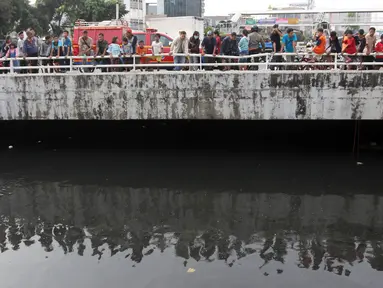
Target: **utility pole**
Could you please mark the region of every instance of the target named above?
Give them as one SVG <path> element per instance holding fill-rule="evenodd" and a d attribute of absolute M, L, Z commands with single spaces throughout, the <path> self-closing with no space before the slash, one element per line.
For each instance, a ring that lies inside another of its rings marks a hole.
<path fill-rule="evenodd" d="M 311 10 L 315 8 L 315 0 L 308 0 L 307 6 L 307 10 Z"/>
<path fill-rule="evenodd" d="M 120 20 L 119 19 L 119 1 L 116 1 L 116 21 Z"/>

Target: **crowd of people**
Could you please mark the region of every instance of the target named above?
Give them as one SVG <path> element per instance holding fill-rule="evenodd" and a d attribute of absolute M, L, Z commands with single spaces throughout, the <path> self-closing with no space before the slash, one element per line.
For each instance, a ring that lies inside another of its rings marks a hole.
<path fill-rule="evenodd" d="M 223 38 L 220 35 L 219 31 L 208 31 L 203 38 L 197 30 L 188 38 L 185 31 L 180 31 L 179 36 L 172 43 L 168 54 L 173 56 L 174 62 L 174 70 L 178 71 L 186 68 L 181 64 L 188 62 L 195 65 L 188 67 L 189 70 L 196 70 L 200 68 L 200 59 L 202 54 L 205 70 L 213 70 L 217 63 L 238 63 L 238 65 L 228 65 L 218 66 L 223 70 L 237 69 L 244 70 L 251 69 L 256 70 L 260 68 L 256 65 L 248 65 L 249 61 L 259 62 L 263 57 L 250 57 L 265 52 L 265 40 L 258 27 L 254 26 L 251 31 L 243 30 L 242 35 L 238 35 L 234 32 Z M 121 71 L 119 64 L 133 65 L 133 58 L 138 56 L 136 63 L 141 65 L 141 71 L 149 62 L 160 63 L 165 49 L 160 39 L 160 34 L 156 34 L 150 48 L 145 45 L 144 41 L 139 41 L 130 28 L 122 38 L 121 46 L 118 37 L 114 37 L 110 43 L 106 41 L 104 35 L 100 33 L 96 42 L 84 30 L 78 40 L 79 48 L 79 56 L 83 57 L 82 64 L 87 65 L 92 57 L 94 65 L 100 65 L 101 71 Z M 13 69 L 21 73 L 38 73 L 38 69 L 18 69 L 18 67 L 37 66 L 38 60 L 26 60 L 25 57 L 42 57 L 49 58 L 41 61 L 41 66 L 52 66 L 53 71 L 62 72 L 67 71 L 70 64 L 69 56 L 73 56 L 73 46 L 68 31 L 63 31 L 61 40 L 58 36 L 46 36 L 42 42 L 36 37 L 34 29 L 30 28 L 25 32 L 19 32 L 18 42 L 13 42 L 9 36 L 1 48 L 2 65 L 6 67 L 10 66 L 9 58 L 19 58 L 12 61 Z M 371 27 L 367 34 L 361 28 L 355 36 L 352 30 L 346 30 L 341 41 L 334 30 L 327 36 L 322 28 L 318 28 L 312 42 L 307 47 L 312 62 L 322 61 L 334 62 L 333 53 L 344 54 L 345 63 L 356 61 L 367 63 L 378 62 L 383 62 L 383 55 L 372 56 L 373 53 L 383 53 L 383 35 L 378 43 L 375 28 Z M 272 45 L 270 63 L 296 62 L 296 55 L 273 55 L 279 53 L 297 53 L 297 36 L 290 27 L 283 34 L 277 25 L 274 25 L 270 38 Z M 362 69 L 380 69 L 378 65 L 365 65 Z M 102 68 L 105 64 L 113 64 L 113 67 Z M 354 69 L 356 67 L 348 64 L 347 69 Z M 224 56 L 244 56 L 239 58 Z M 361 52 L 364 56 L 357 56 Z M 123 68 L 128 71 L 132 68 Z M 220 54 L 223 57 L 215 57 Z M 274 67 L 281 67 L 274 64 Z M 157 65 L 157 70 L 161 67 Z M 331 67 L 326 65 L 326 69 Z"/>

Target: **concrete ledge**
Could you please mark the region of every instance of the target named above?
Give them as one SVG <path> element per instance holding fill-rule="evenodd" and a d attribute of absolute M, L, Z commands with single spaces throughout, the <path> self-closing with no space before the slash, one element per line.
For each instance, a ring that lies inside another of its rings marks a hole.
<path fill-rule="evenodd" d="M 0 120 L 61 119 L 97 119 L 114 120 L 137 119 L 319 119 L 383 119 L 383 71 L 269 71 L 191 72 L 161 72 L 107 73 L 80 74 L 0 75 Z"/>

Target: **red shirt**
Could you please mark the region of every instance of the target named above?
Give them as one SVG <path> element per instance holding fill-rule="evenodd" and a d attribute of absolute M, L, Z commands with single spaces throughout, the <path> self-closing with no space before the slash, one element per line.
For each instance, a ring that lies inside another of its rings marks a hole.
<path fill-rule="evenodd" d="M 216 38 L 216 54 L 218 55 L 220 54 L 221 46 L 221 38 L 222 37 L 218 36 Z"/>
<path fill-rule="evenodd" d="M 379 42 L 376 46 L 375 51 L 378 53 L 383 53 L 383 43 L 381 42 Z M 376 58 L 383 59 L 383 55 L 377 55 Z"/>
<path fill-rule="evenodd" d="M 353 37 L 351 38 L 347 38 L 342 42 L 344 43 L 346 47 L 345 46 L 344 52 L 348 54 L 355 54 L 357 51 L 355 40 Z"/>

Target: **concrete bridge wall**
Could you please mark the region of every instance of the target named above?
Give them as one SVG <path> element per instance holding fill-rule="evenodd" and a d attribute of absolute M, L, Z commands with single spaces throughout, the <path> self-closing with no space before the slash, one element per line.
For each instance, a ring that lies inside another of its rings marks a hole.
<path fill-rule="evenodd" d="M 383 73 L 376 71 L 372 72 L 362 71 L 349 72 L 329 71 L 244 72 L 235 71 L 228 73 L 213 72 L 209 73 L 166 72 L 152 73 L 43 75 L 30 76 L 18 75 L 0 75 L 0 120 L 56 119 L 101 119 L 114 120 L 137 119 L 318 119 L 383 119 Z"/>

